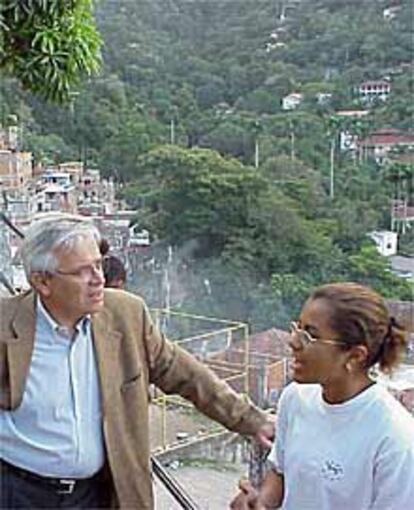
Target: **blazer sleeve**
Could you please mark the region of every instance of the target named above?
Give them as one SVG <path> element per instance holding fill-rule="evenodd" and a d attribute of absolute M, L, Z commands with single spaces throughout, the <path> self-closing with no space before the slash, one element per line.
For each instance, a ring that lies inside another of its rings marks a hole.
<path fill-rule="evenodd" d="M 160 333 L 153 323 L 145 303 L 142 312 L 143 337 L 146 351 L 150 382 L 154 384 L 167 394 L 175 393 L 192 402 L 198 410 L 210 418 L 218 422 L 230 430 L 241 434 L 254 435 L 263 423 L 267 421 L 267 415 L 255 406 L 248 398 L 237 393 L 224 381 L 220 380 L 218 376 L 204 364 L 186 351 L 170 341 Z"/>

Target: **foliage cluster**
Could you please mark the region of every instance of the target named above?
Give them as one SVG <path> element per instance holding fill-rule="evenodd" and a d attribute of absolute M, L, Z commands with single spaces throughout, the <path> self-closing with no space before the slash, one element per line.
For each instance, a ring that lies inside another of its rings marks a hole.
<path fill-rule="evenodd" d="M 91 0 L 3 0 L 0 9 L 0 68 L 16 77 L 25 88 L 49 100 L 61 103 L 70 99 L 82 76 L 96 73 L 99 68 L 99 51 L 101 44 L 101 39 L 97 31 L 92 14 Z"/>

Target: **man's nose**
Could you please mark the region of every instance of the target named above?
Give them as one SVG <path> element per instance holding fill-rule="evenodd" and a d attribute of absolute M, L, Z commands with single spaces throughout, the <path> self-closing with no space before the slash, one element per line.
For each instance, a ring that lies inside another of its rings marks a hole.
<path fill-rule="evenodd" d="M 93 267 L 91 275 L 92 277 L 91 281 L 95 284 L 104 284 L 105 280 L 104 275 L 102 269 Z"/>

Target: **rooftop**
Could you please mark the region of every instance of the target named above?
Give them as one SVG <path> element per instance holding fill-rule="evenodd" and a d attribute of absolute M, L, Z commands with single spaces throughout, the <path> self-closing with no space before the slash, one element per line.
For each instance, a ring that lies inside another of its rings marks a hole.
<path fill-rule="evenodd" d="M 402 131 L 394 128 L 383 128 L 385 129 L 378 130 L 372 133 L 367 137 L 359 142 L 358 141 L 359 145 L 369 146 L 378 145 L 386 145 L 409 144 L 414 144 L 414 133 Z"/>

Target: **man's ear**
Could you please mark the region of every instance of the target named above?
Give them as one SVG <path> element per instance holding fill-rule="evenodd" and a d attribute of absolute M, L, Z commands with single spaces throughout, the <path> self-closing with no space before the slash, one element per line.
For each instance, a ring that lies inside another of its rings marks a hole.
<path fill-rule="evenodd" d="M 51 292 L 50 284 L 51 278 L 47 273 L 41 272 L 33 272 L 30 276 L 30 282 L 33 288 L 37 291 L 39 295 L 46 298 L 50 296 Z"/>

